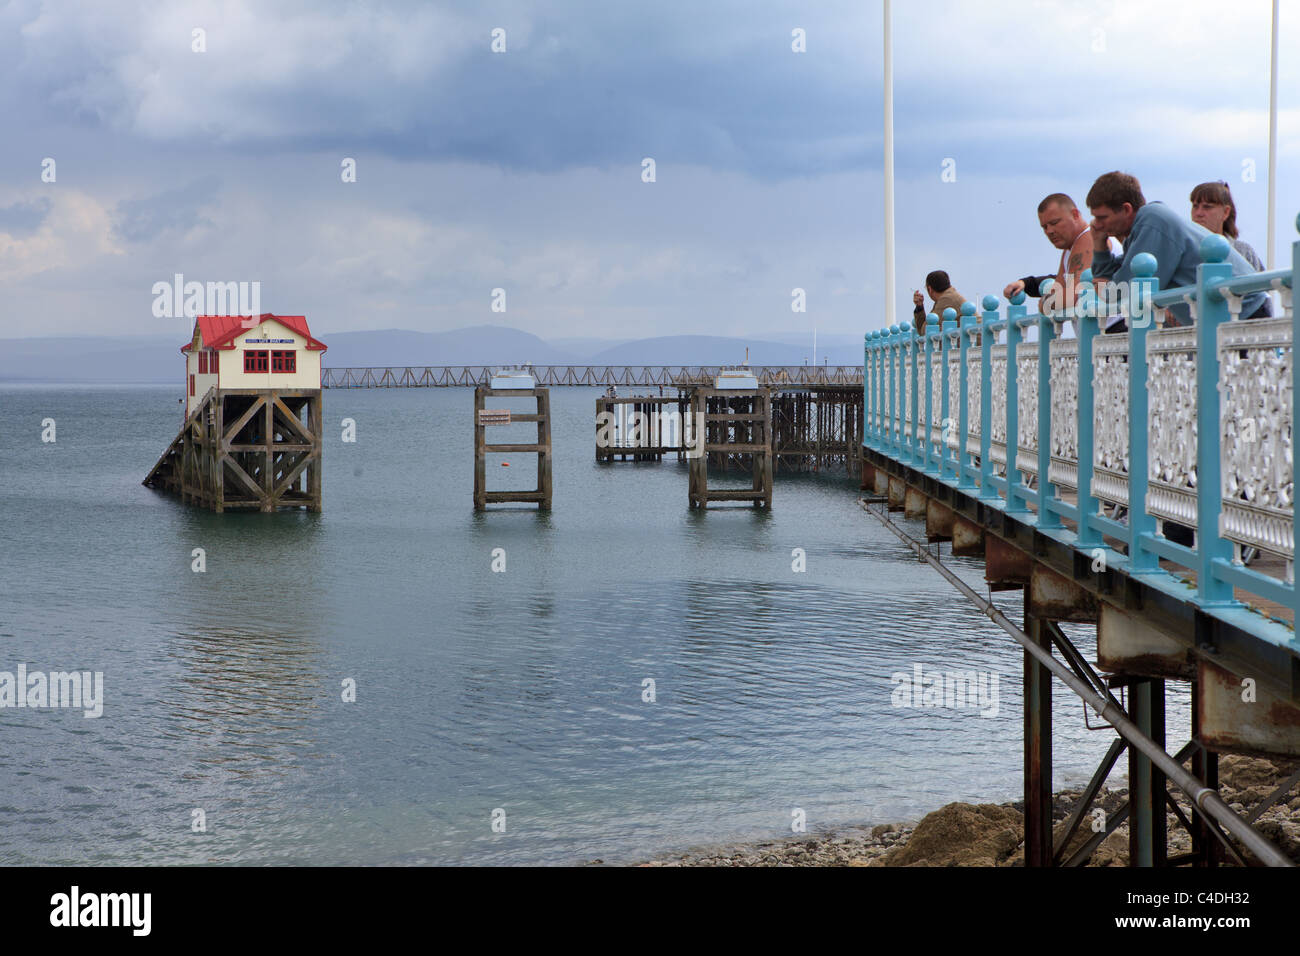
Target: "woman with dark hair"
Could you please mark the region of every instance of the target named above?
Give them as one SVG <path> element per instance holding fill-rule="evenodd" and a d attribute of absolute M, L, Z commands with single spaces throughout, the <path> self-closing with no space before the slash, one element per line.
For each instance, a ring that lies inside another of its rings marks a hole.
<path fill-rule="evenodd" d="M 1192 205 L 1191 217 L 1193 221 L 1214 233 L 1225 236 L 1242 257 L 1258 271 L 1264 271 L 1264 264 L 1254 249 L 1247 243 L 1240 239 L 1236 222 L 1236 209 L 1228 183 L 1221 181 L 1201 183 L 1192 190 L 1190 197 Z M 1271 302 L 1266 298 L 1263 305 L 1247 318 L 1258 318 L 1272 315 Z"/>
<path fill-rule="evenodd" d="M 1229 187 L 1225 181 L 1200 183 L 1191 191 L 1192 220 L 1212 232 L 1225 236 L 1239 253 L 1259 271 L 1264 271 L 1264 265 L 1255 251 L 1249 244 L 1240 239 L 1236 222 L 1236 210 Z"/>

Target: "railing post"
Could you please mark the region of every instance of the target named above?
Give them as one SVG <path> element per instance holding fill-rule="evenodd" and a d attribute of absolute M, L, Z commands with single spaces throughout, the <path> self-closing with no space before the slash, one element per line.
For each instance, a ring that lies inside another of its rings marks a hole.
<path fill-rule="evenodd" d="M 871 398 L 872 377 L 870 373 L 872 353 L 872 337 L 874 333 L 869 332 L 864 335 L 863 386 L 863 446 L 871 446 L 873 437 L 873 412 Z"/>
<path fill-rule="evenodd" d="M 1151 297 L 1158 291 L 1159 279 L 1154 278 L 1158 263 L 1150 253 L 1140 253 L 1132 262 L 1133 282 L 1128 321 L 1129 335 L 1129 456 L 1128 479 L 1129 567 L 1131 573 L 1159 571 L 1159 557 L 1145 546 L 1144 535 L 1154 535 L 1156 530 L 1155 518 L 1147 512 L 1146 499 L 1149 477 L 1149 401 L 1147 389 L 1148 364 L 1147 359 L 1147 336 L 1155 312 Z"/>
<path fill-rule="evenodd" d="M 894 428 L 892 432 L 894 439 L 895 458 L 903 461 L 905 457 L 904 396 L 904 357 L 907 334 L 907 324 L 894 324 L 895 373 L 893 377 L 894 409 Z"/>
<path fill-rule="evenodd" d="M 1053 529 L 1061 527 L 1060 516 L 1048 506 L 1056 497 L 1056 489 L 1050 478 L 1051 452 L 1051 392 L 1050 377 L 1051 367 L 1050 344 L 1055 335 L 1055 321 L 1050 317 L 1039 315 L 1039 359 L 1037 372 L 1038 434 L 1038 497 L 1037 527 Z M 1039 288 L 1046 300 L 1047 290 L 1042 286 L 1050 286 L 1050 282 L 1046 282 Z"/>
<path fill-rule="evenodd" d="M 1214 577 L 1214 565 L 1218 560 L 1231 561 L 1232 544 L 1220 536 L 1220 521 L 1223 490 L 1222 485 L 1219 363 L 1217 347 L 1218 327 L 1230 318 L 1226 297 L 1211 287 L 1216 281 L 1232 278 L 1232 266 L 1227 261 L 1230 249 L 1226 238 L 1210 234 L 1200 245 L 1202 263 L 1197 270 L 1197 350 L 1196 363 L 1197 385 L 1197 518 L 1196 541 L 1198 557 L 1197 581 L 1198 601 L 1203 604 L 1234 604 L 1233 586 Z"/>
<path fill-rule="evenodd" d="M 941 327 L 939 317 L 933 313 L 928 313 L 925 325 L 924 341 L 926 370 L 925 389 L 926 426 L 922 437 L 923 445 L 923 470 L 932 474 L 938 473 L 938 458 L 932 437 L 934 425 L 934 415 L 941 410 L 933 408 L 933 396 L 934 354 L 932 334 Z"/>
<path fill-rule="evenodd" d="M 875 377 L 873 388 L 876 416 L 876 445 L 878 450 L 884 450 L 886 413 L 885 400 L 885 364 L 884 360 L 886 345 L 887 329 L 880 329 L 875 332 L 873 365 Z"/>
<path fill-rule="evenodd" d="M 969 332 L 975 325 L 974 311 L 976 306 L 970 302 L 964 302 L 961 307 L 960 329 L 959 388 L 960 393 L 959 402 L 957 469 L 958 488 L 974 488 L 974 481 L 967 466 L 967 445 L 969 434 L 969 370 L 968 366 Z"/>
<path fill-rule="evenodd" d="M 992 427 L 992 376 L 991 353 L 994 335 L 990 325 L 998 319 L 998 299 L 991 295 L 985 295 L 982 301 L 983 311 L 981 318 L 981 398 L 980 475 L 979 498 L 992 500 L 999 497 L 992 480 L 991 441 Z"/>
<path fill-rule="evenodd" d="M 941 405 L 940 438 L 940 478 L 949 477 L 949 467 L 952 458 L 947 439 L 953 428 L 951 413 L 953 396 L 950 395 L 950 380 L 948 372 L 949 358 L 952 349 L 951 334 L 957 327 L 956 319 L 957 315 L 956 310 L 947 307 L 942 314 L 941 339 Z"/>
<path fill-rule="evenodd" d="M 1300 427 L 1300 390 L 1294 385 L 1295 371 L 1295 343 L 1300 340 L 1300 308 L 1296 308 L 1296 286 L 1300 278 L 1300 240 L 1293 242 L 1293 265 L 1290 285 L 1292 301 L 1293 334 L 1292 339 L 1292 406 L 1291 410 L 1292 434 Z M 1294 563 L 1300 556 L 1300 534 L 1297 534 L 1297 524 L 1293 500 L 1293 532 L 1292 587 L 1293 609 L 1295 613 L 1295 620 L 1300 621 L 1300 586 L 1296 582 L 1297 577 L 1294 572 Z M 1296 229 L 1300 232 L 1300 214 L 1296 220 Z"/>
<path fill-rule="evenodd" d="M 1082 548 L 1096 548 L 1103 545 L 1103 540 L 1092 519 L 1099 513 L 1099 502 L 1092 492 L 1095 450 L 1094 431 L 1095 415 L 1093 346 L 1100 327 L 1099 317 L 1101 312 L 1091 280 L 1091 270 L 1084 270 L 1081 276 L 1081 292 L 1077 300 L 1075 321 L 1078 339 L 1077 467 L 1076 468 L 1078 520 L 1076 546 Z"/>
<path fill-rule="evenodd" d="M 894 330 L 891 325 L 884 330 L 884 347 L 883 351 L 884 369 L 882 376 L 882 386 L 884 390 L 884 399 L 882 405 L 885 412 L 884 427 L 884 449 L 888 452 L 892 452 L 893 432 L 894 391 L 893 386 L 894 370 Z"/>
<path fill-rule="evenodd" d="M 1006 343 L 1007 347 L 1006 420 L 1006 475 L 1007 481 L 1006 512 L 1011 513 L 1024 513 L 1027 509 L 1027 500 L 1021 491 L 1022 481 L 1017 469 L 1017 462 L 1019 438 L 1018 403 L 1018 372 L 1017 351 L 1023 334 L 1016 321 L 1026 315 L 1028 309 L 1024 306 L 1025 294 L 1019 290 L 1011 299 L 1007 311 L 1007 324 Z"/>
<path fill-rule="evenodd" d="M 918 384 L 919 380 L 918 355 L 918 335 L 913 329 L 908 336 L 910 355 L 911 383 L 911 409 L 912 431 L 909 441 L 909 459 L 914 466 L 920 464 L 921 448 L 919 442 L 919 405 Z"/>
<path fill-rule="evenodd" d="M 879 365 L 880 343 L 881 330 L 873 330 L 870 334 L 870 357 L 872 374 L 871 381 L 872 425 L 872 447 L 878 451 L 880 447 L 881 433 L 880 378 Z"/>

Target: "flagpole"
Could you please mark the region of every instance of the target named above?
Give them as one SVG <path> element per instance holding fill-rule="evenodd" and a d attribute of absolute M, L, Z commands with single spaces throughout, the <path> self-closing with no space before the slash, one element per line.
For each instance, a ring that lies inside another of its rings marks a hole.
<path fill-rule="evenodd" d="M 884 66 L 884 210 L 885 246 L 885 311 L 883 325 L 887 327 L 894 324 L 895 310 L 895 272 L 894 173 L 893 116 L 892 28 L 891 23 L 891 0 L 883 0 Z"/>
<path fill-rule="evenodd" d="M 1271 35 L 1270 89 L 1268 185 L 1267 235 L 1266 248 L 1266 269 L 1271 270 L 1275 268 L 1275 205 L 1277 150 L 1277 95 L 1279 0 L 1273 0 L 1272 7 Z"/>

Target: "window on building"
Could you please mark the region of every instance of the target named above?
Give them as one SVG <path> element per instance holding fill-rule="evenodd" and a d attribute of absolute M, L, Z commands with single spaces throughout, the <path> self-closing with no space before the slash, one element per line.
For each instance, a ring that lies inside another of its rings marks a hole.
<path fill-rule="evenodd" d="M 207 362 L 207 352 L 201 352 L 198 357 L 198 370 L 199 374 L 207 374 L 208 369 Z"/>
<path fill-rule="evenodd" d="M 279 373 L 292 373 L 296 372 L 296 351 L 290 350 L 285 351 L 271 351 L 271 371 Z"/>
<path fill-rule="evenodd" d="M 244 369 L 245 373 L 264 373 L 268 371 L 268 352 L 265 350 L 244 350 Z"/>
<path fill-rule="evenodd" d="M 195 376 L 191 374 L 189 377 L 189 396 L 194 398 L 195 394 Z"/>
<path fill-rule="evenodd" d="M 208 364 L 209 374 L 217 375 L 219 366 L 217 353 L 214 351 L 209 353 L 209 359 Z"/>

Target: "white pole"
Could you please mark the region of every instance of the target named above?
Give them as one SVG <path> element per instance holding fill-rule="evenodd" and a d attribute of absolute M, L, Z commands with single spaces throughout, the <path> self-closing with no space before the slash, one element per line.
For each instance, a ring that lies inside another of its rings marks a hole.
<path fill-rule="evenodd" d="M 894 325 L 895 293 L 894 158 L 893 135 L 893 88 L 892 53 L 891 0 L 883 0 L 884 66 L 884 149 L 885 307 L 883 326 Z"/>
<path fill-rule="evenodd" d="M 1272 7 L 1271 36 L 1270 89 L 1268 198 L 1266 255 L 1266 270 L 1275 269 L 1275 200 L 1277 153 L 1277 87 L 1279 0 L 1273 0 Z"/>

